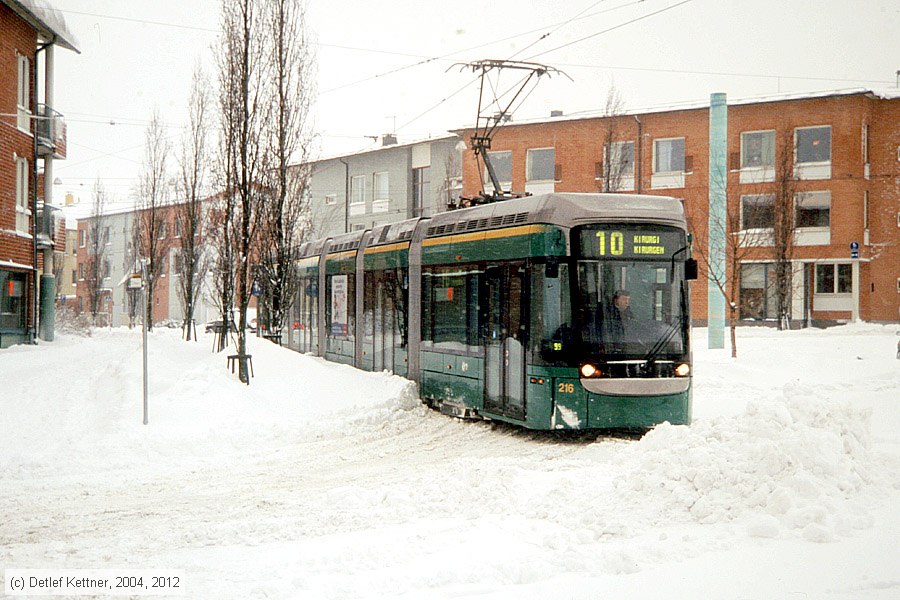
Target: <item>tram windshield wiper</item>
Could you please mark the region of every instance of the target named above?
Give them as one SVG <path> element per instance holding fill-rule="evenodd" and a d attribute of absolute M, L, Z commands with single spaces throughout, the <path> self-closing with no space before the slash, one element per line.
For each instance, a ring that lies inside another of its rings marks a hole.
<path fill-rule="evenodd" d="M 643 360 L 645 364 L 644 368 L 649 371 L 652 367 L 656 359 L 677 332 L 681 329 L 684 324 L 685 319 L 689 319 L 687 308 L 686 297 L 687 291 L 682 283 L 680 307 L 681 307 L 681 317 L 673 323 L 669 325 L 669 327 L 651 348 Z"/>

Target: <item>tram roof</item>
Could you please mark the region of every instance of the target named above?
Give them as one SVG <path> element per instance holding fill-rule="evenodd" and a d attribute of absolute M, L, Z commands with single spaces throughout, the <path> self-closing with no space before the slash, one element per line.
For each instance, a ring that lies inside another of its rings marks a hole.
<path fill-rule="evenodd" d="M 615 222 L 656 223 L 685 228 L 686 223 L 682 201 L 676 198 L 650 195 L 582 193 L 553 193 L 508 200 L 434 215 L 429 222 L 427 237 L 434 237 L 447 234 L 504 227 L 521 224 L 544 223 L 570 227 L 591 222 Z"/>

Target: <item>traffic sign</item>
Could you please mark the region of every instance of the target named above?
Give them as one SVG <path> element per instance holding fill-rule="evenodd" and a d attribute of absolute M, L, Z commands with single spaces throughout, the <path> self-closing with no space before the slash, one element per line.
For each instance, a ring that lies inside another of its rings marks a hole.
<path fill-rule="evenodd" d="M 849 244 L 850 248 L 851 259 L 859 259 L 859 243 L 856 241 L 854 241 Z"/>

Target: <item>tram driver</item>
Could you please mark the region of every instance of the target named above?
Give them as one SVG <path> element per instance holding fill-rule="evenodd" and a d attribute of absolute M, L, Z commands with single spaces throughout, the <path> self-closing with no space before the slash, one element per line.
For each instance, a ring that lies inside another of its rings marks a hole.
<path fill-rule="evenodd" d="M 630 307 L 630 293 L 624 289 L 619 289 L 614 294 L 612 298 L 612 302 L 608 305 L 604 319 L 604 338 L 613 344 L 623 344 L 628 338 L 630 331 L 633 327 L 634 315 Z"/>

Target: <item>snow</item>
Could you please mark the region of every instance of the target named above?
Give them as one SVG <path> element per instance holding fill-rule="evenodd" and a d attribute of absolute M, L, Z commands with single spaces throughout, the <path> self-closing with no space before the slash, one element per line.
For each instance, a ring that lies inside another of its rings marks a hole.
<path fill-rule="evenodd" d="M 855 324 L 824 330 L 781 332 L 765 328 L 740 328 L 737 360 L 723 350 L 705 350 L 706 330 L 695 330 L 695 421 L 690 427 L 662 424 L 641 438 L 529 432 L 501 425 L 457 420 L 422 407 L 410 382 L 387 373 L 366 373 L 249 338 L 256 376 L 247 387 L 225 368 L 225 355 L 212 353 L 212 338 L 183 343 L 177 330 L 155 330 L 150 336 L 150 424 L 142 426 L 140 333 L 124 329 L 94 330 L 92 337 L 59 336 L 56 342 L 0 350 L 0 409 L 4 426 L 0 441 L 0 568 L 182 568 L 190 598 L 635 598 L 884 599 L 900 597 L 900 407 L 900 361 L 896 360 L 897 326 Z"/>

